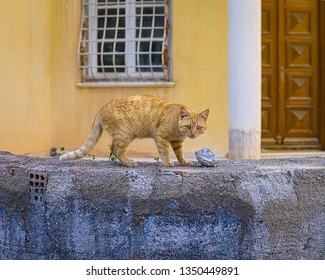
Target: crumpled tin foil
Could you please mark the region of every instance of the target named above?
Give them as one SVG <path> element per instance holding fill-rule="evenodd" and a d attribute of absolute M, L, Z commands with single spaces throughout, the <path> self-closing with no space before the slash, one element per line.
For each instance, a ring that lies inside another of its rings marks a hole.
<path fill-rule="evenodd" d="M 217 159 L 212 151 L 208 148 L 203 148 L 195 152 L 195 155 L 197 159 L 197 160 L 202 166 L 209 167 L 215 167 L 217 164 Z"/>

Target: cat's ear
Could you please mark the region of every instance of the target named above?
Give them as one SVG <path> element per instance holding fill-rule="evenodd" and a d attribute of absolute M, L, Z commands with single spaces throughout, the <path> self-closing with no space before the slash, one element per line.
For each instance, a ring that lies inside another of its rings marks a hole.
<path fill-rule="evenodd" d="M 182 119 L 188 116 L 189 114 L 189 112 L 183 107 L 180 108 L 180 113 L 181 119 Z"/>
<path fill-rule="evenodd" d="M 203 119 L 207 120 L 209 113 L 209 109 L 206 110 L 200 113 L 200 115 Z"/>

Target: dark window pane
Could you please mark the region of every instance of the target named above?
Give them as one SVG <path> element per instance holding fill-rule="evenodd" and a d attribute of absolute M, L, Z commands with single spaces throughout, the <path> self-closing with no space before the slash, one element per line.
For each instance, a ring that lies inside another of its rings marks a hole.
<path fill-rule="evenodd" d="M 139 51 L 142 52 L 149 52 L 149 48 L 150 44 L 149 42 L 140 42 L 140 44 Z"/>
<path fill-rule="evenodd" d="M 125 48 L 125 43 L 123 42 L 122 42 L 114 44 L 115 43 L 104 43 L 104 45 L 101 43 L 98 44 L 98 67 L 99 65 L 98 71 L 101 72 L 115 72 L 115 70 L 118 72 L 124 72 L 125 70 L 125 58 L 124 54 Z M 115 53 L 113 52 L 114 48 L 115 46 Z M 103 45 L 103 50 L 102 48 Z"/>
<path fill-rule="evenodd" d="M 117 38 L 121 38 L 121 39 L 125 38 L 125 29 L 119 29 L 117 32 Z"/>
<path fill-rule="evenodd" d="M 115 52 L 120 52 L 124 53 L 125 51 L 125 43 L 123 42 L 117 42 L 115 48 Z"/>
<path fill-rule="evenodd" d="M 151 47 L 152 52 L 162 52 L 162 42 L 160 41 L 156 41 L 152 42 L 152 49 Z"/>
<path fill-rule="evenodd" d="M 155 8 L 155 12 L 156 16 L 158 14 L 164 14 L 165 12 L 165 11 L 164 7 L 157 7 Z"/>
<path fill-rule="evenodd" d="M 150 68 L 148 67 L 144 67 L 148 65 L 149 65 L 149 55 L 147 54 L 140 54 L 139 56 L 138 54 L 137 61 L 138 68 L 137 66 L 137 71 L 146 72 L 150 72 Z"/>
<path fill-rule="evenodd" d="M 164 17 L 162 16 L 156 16 L 155 18 L 155 22 L 154 26 L 157 27 L 164 27 Z"/>
<path fill-rule="evenodd" d="M 163 38 L 164 34 L 164 29 L 154 29 L 153 37 L 156 38 Z"/>
<path fill-rule="evenodd" d="M 143 19 L 142 26 L 145 27 L 152 27 L 152 23 L 153 17 L 151 16 L 144 16 Z"/>
<path fill-rule="evenodd" d="M 149 38 L 151 37 L 152 29 L 150 28 L 143 28 L 141 31 L 140 38 Z M 137 38 L 139 38 L 138 36 Z"/>
<path fill-rule="evenodd" d="M 160 54 L 152 54 L 151 57 L 152 61 L 152 65 L 157 65 L 155 66 L 159 65 L 162 65 L 161 56 Z"/>

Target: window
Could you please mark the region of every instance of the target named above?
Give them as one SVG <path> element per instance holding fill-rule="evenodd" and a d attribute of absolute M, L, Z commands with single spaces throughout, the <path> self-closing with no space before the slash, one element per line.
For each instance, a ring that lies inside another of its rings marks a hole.
<path fill-rule="evenodd" d="M 169 82 L 171 77 L 170 68 L 170 40 L 168 0 L 83 0 L 82 20 L 79 44 L 79 66 L 82 71 L 82 82 L 126 82 L 131 83 L 142 82 Z"/>

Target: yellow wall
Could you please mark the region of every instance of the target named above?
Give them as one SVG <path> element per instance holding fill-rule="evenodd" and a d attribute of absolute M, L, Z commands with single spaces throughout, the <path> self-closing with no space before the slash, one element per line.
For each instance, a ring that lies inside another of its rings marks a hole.
<path fill-rule="evenodd" d="M 173 0 L 173 80 L 176 84 L 170 88 L 82 88 L 75 86 L 80 80 L 80 74 L 77 65 L 77 49 L 80 20 L 81 0 L 0 0 L 0 22 L 3 27 L 0 48 L 1 67 L 0 72 L 0 150 L 6 150 L 16 153 L 47 154 L 51 147 L 64 146 L 68 149 L 79 148 L 87 138 L 95 114 L 102 105 L 113 98 L 129 95 L 144 94 L 158 95 L 174 101 L 182 103 L 197 110 L 211 109 L 208 121 L 208 133 L 195 140 L 188 139 L 185 144 L 186 153 L 192 158 L 194 150 L 204 147 L 210 147 L 216 154 L 226 154 L 228 149 L 227 85 L 227 0 Z M 130 155 L 149 156 L 158 155 L 152 140 L 138 140 L 130 145 Z M 108 154 L 109 136 L 105 134 L 95 148 L 95 154 Z"/>
<path fill-rule="evenodd" d="M 48 17 L 48 10 L 46 6 L 46 2 L 42 0 L 21 0 L 17 1 L 3 0 L 0 3 L 0 23 L 1 27 L 0 46 L 0 150 L 7 150 L 16 153 L 27 153 L 45 150 L 51 145 L 52 134 L 50 113 L 51 111 L 50 92 L 49 88 L 50 80 L 48 73 L 49 64 L 48 63 L 48 34 L 46 18 Z"/>

